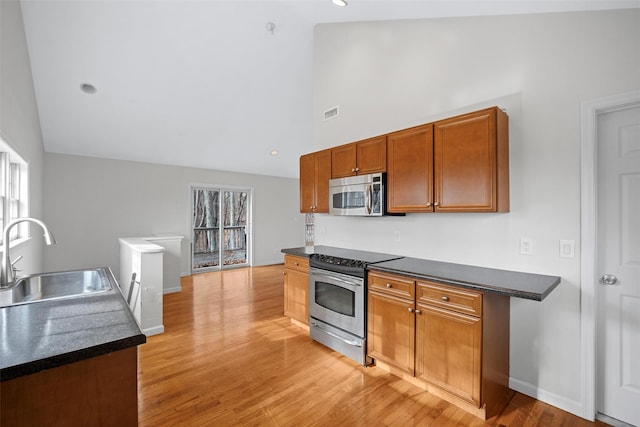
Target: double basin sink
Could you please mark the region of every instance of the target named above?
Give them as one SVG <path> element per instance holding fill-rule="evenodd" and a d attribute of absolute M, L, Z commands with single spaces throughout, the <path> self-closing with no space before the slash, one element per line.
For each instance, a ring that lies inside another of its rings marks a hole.
<path fill-rule="evenodd" d="M 0 307 L 4 307 L 31 303 L 86 296 L 108 291 L 112 289 L 112 283 L 109 277 L 110 272 L 105 268 L 94 268 L 96 269 L 77 270 L 33 275 L 16 279 L 15 284 L 8 288 L 0 290 Z"/>

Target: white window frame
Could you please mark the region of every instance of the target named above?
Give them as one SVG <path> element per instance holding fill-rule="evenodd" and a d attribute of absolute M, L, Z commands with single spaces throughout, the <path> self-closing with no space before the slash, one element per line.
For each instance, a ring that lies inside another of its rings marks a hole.
<path fill-rule="evenodd" d="M 0 208 L 1 212 L 0 227 L 0 245 L 4 237 L 3 230 L 8 223 L 15 219 L 29 216 L 29 203 L 28 163 L 0 136 Z M 28 223 L 20 223 L 12 231 L 10 238 L 9 246 L 14 247 L 28 240 Z"/>

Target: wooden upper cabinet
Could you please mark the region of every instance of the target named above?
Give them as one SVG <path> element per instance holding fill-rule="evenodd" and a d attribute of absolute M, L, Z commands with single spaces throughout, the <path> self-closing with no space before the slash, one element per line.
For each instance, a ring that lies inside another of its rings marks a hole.
<path fill-rule="evenodd" d="M 329 209 L 329 180 L 331 177 L 331 149 L 325 150 L 304 155 L 300 157 L 300 213 L 328 213 Z"/>
<path fill-rule="evenodd" d="M 434 126 L 434 154 L 435 210 L 439 212 L 507 212 L 509 208 L 509 162 L 508 139 L 508 118 L 502 110 L 495 107 L 436 122 Z"/>
<path fill-rule="evenodd" d="M 301 212 L 328 212 L 328 179 L 387 171 L 387 211 L 391 213 L 434 212 L 509 212 L 509 136 L 507 115 L 497 107 L 493 107 L 470 113 L 313 153 L 301 157 Z"/>
<path fill-rule="evenodd" d="M 338 178 L 356 175 L 356 160 L 357 152 L 355 144 L 348 144 L 340 146 L 331 149 L 332 178 Z"/>
<path fill-rule="evenodd" d="M 313 212 L 313 207 L 315 204 L 315 153 L 300 156 L 300 213 Z"/>
<path fill-rule="evenodd" d="M 365 140 L 336 147 L 331 150 L 331 178 L 337 178 L 379 172 L 385 172 L 387 169 L 386 135 Z"/>
<path fill-rule="evenodd" d="M 387 135 L 387 210 L 394 213 L 415 212 L 429 212 L 433 210 L 433 124 L 427 124 Z"/>

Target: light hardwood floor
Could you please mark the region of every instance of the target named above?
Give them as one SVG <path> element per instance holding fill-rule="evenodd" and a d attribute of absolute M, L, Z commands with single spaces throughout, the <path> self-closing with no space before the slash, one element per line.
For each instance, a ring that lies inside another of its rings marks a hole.
<path fill-rule="evenodd" d="M 600 422 L 592 423 L 518 393 L 501 414 L 485 422 L 375 367 L 366 368 L 311 340 L 307 332 L 291 324 L 283 314 L 283 265 L 277 265 L 192 275 L 182 279 L 182 292 L 164 295 L 164 334 L 148 337 L 147 343 L 139 347 L 139 426 L 185 425 L 190 426 L 520 426 L 606 426 Z"/>

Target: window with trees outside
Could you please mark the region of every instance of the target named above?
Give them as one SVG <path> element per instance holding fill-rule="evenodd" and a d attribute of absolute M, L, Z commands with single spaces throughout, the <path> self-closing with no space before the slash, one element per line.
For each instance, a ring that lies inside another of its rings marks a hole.
<path fill-rule="evenodd" d="M 249 257 L 251 207 L 251 189 L 211 188 L 201 186 L 192 188 L 192 271 L 196 272 L 250 265 Z"/>

